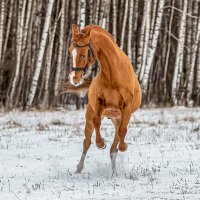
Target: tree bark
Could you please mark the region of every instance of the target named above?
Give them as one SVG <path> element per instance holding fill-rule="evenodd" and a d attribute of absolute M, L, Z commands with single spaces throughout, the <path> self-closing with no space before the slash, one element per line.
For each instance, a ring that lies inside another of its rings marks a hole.
<path fill-rule="evenodd" d="M 154 34 L 152 40 L 151 46 L 148 48 L 148 52 L 146 66 L 144 72 L 144 74 L 142 78 L 142 85 L 143 93 L 145 94 L 147 93 L 148 83 L 149 73 L 152 66 L 153 61 L 157 45 L 159 33 L 160 33 L 162 19 L 164 6 L 165 0 L 160 0 L 158 6 L 158 11 L 155 24 Z"/>
<path fill-rule="evenodd" d="M 4 30 L 5 16 L 4 18 L 5 14 L 5 0 L 2 0 L 0 6 L 1 4 L 0 11 L 1 9 L 0 22 L 0 67 L 1 65 L 2 55 L 3 51 L 2 53 L 3 48 L 3 44 Z"/>
<path fill-rule="evenodd" d="M 122 30 L 120 44 L 120 48 L 123 49 L 124 47 L 124 43 L 125 31 L 127 22 L 128 12 L 128 5 L 129 1 L 127 0 L 125 2 L 125 8 L 123 22 L 122 26 Z"/>
<path fill-rule="evenodd" d="M 182 67 L 183 53 L 184 48 L 185 32 L 186 17 L 187 5 L 188 1 L 186 0 L 184 0 L 183 5 L 183 11 L 180 23 L 179 34 L 178 45 L 177 49 L 176 58 L 175 64 L 173 77 L 172 84 L 172 91 L 171 89 L 172 97 L 171 96 L 173 105 L 177 105 L 177 95 L 179 84 L 180 79 L 180 75 Z"/>
<path fill-rule="evenodd" d="M 135 2 L 131 1 L 130 0 L 129 13 L 129 17 L 128 21 L 129 19 L 128 28 L 128 37 L 127 52 L 128 56 L 131 61 L 132 61 L 132 44 L 131 46 L 132 42 L 132 29 L 133 31 L 132 26 L 133 22 L 132 20 L 133 16 L 133 12 L 134 6 L 133 8 L 134 4 L 133 3 Z"/>
<path fill-rule="evenodd" d="M 54 0 L 49 0 L 47 8 L 47 11 L 44 25 L 42 35 L 42 37 L 40 45 L 36 67 L 33 78 L 30 90 L 28 97 L 27 106 L 31 106 L 34 98 L 38 82 L 40 72 L 42 64 L 43 57 L 46 44 L 46 42 L 48 34 L 48 30 L 50 22 L 52 10 L 53 8 Z"/>

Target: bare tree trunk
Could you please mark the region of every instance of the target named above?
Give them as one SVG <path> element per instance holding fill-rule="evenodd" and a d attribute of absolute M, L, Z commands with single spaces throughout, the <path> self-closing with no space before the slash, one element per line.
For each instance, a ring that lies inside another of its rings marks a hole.
<path fill-rule="evenodd" d="M 20 0 L 19 5 L 21 4 L 22 6 L 22 10 L 18 17 L 18 22 L 17 33 L 17 60 L 15 72 L 14 77 L 12 83 L 10 95 L 8 103 L 9 103 L 8 107 L 12 107 L 14 99 L 14 96 L 16 89 L 18 79 L 20 70 L 21 58 L 22 48 L 22 44 L 23 28 L 25 18 L 25 14 L 26 2 L 25 0 L 23 4 L 23 2 L 24 1 Z"/>
<path fill-rule="evenodd" d="M 180 24 L 179 35 L 179 39 L 177 51 L 176 56 L 176 58 L 174 72 L 172 84 L 172 92 L 171 90 L 172 95 L 172 99 L 173 105 L 177 105 L 177 93 L 179 84 L 180 76 L 180 72 L 181 74 L 180 68 L 182 68 L 183 67 L 179 65 L 182 65 L 184 45 L 185 33 L 186 16 L 187 6 L 187 0 L 184 0 L 183 5 L 183 11 Z"/>
<path fill-rule="evenodd" d="M 26 67 L 28 55 L 30 51 L 31 47 L 31 38 L 30 36 L 32 32 L 33 17 L 35 10 L 35 5 L 34 7 L 35 2 L 33 0 L 33 7 L 31 10 L 32 0 L 30 0 L 28 6 L 27 13 L 27 17 L 25 23 L 24 34 L 22 42 L 22 51 L 21 56 L 22 60 L 20 68 L 21 68 L 20 73 L 18 87 L 18 91 L 15 97 L 15 102 L 14 106 L 17 106 L 21 98 L 21 100 L 23 100 L 22 96 L 23 92 L 22 91 L 24 87 L 23 86 L 24 81 L 25 83 L 26 73 L 25 75 L 26 70 L 25 65 Z M 22 105 L 22 102 L 21 103 Z"/>
<path fill-rule="evenodd" d="M 197 105 L 200 105 L 200 43 L 198 46 L 197 61 L 197 65 L 196 80 L 196 86 L 195 91 L 197 95 L 196 102 L 197 100 Z"/>
<path fill-rule="evenodd" d="M 45 75 L 44 92 L 44 96 L 43 105 L 44 103 L 43 107 L 48 107 L 49 103 L 49 90 L 48 90 L 50 75 L 51 67 L 52 57 L 54 41 L 57 25 L 57 20 L 56 20 L 53 27 L 52 31 L 53 32 L 49 34 L 49 40 L 47 56 L 46 68 Z M 60 69 L 61 61 L 60 59 L 58 62 L 57 68 L 59 67 Z M 64 4 L 63 6 L 62 8 L 62 12 L 63 12 Z M 57 84 L 55 80 L 55 85 L 58 85 L 58 82 Z M 57 90 L 55 92 L 57 95 Z M 59 54 L 61 53 L 63 52 L 59 52 Z M 64 16 L 61 16 L 61 17 L 62 18 Z M 61 14 L 63 15 L 64 13 Z M 61 33 L 63 36 L 62 32 Z M 61 56 L 63 55 L 58 55 Z M 60 37 L 61 39 L 61 36 Z M 61 44 L 60 45 L 61 47 Z"/>
<path fill-rule="evenodd" d="M 46 16 L 43 30 L 42 37 L 40 45 L 40 49 L 39 51 L 38 58 L 37 62 L 36 67 L 33 78 L 30 90 L 28 97 L 27 106 L 31 106 L 33 101 L 33 99 L 35 95 L 36 90 L 38 81 L 41 68 L 42 64 L 43 57 L 46 44 L 46 42 L 48 34 L 48 30 L 50 22 L 52 10 L 53 8 L 54 0 L 49 0 L 49 3 L 48 3 Z"/>
<path fill-rule="evenodd" d="M 5 0 L 2 0 L 0 6 L 1 4 L 0 11 L 1 9 L 0 22 L 0 65 L 1 63 L 2 57 L 3 43 L 4 32 L 4 28 L 5 18 L 4 20 L 5 12 Z"/>
<path fill-rule="evenodd" d="M 93 17 L 92 19 L 93 14 L 93 10 L 94 4 L 93 0 L 89 0 L 89 6 L 90 10 L 89 15 L 89 24 L 92 24 L 93 22 Z"/>
<path fill-rule="evenodd" d="M 102 26 L 103 25 L 103 21 L 104 15 L 106 11 L 106 0 L 102 0 L 102 3 L 100 9 L 100 14 L 99 25 Z"/>
<path fill-rule="evenodd" d="M 147 0 L 146 14 L 145 12 L 146 24 L 144 39 L 144 43 L 143 52 L 141 65 L 141 69 L 139 77 L 139 79 L 141 82 L 143 77 L 146 64 L 148 49 L 149 45 L 149 41 L 150 27 L 150 11 L 151 5 L 150 3 L 152 2 L 148 1 Z"/>
<path fill-rule="evenodd" d="M 100 0 L 96 0 L 96 12 L 95 16 L 94 21 L 95 24 L 99 24 L 99 10 Z"/>
<path fill-rule="evenodd" d="M 127 22 L 128 12 L 128 2 L 130 1 L 126 0 L 125 3 L 125 8 L 123 21 L 122 28 L 121 39 L 120 44 L 120 48 L 123 49 L 124 47 L 124 39 L 126 26 Z"/>
<path fill-rule="evenodd" d="M 85 4 L 85 0 L 80 0 L 80 28 L 83 28 L 85 25 L 85 9 L 86 5 Z"/>
<path fill-rule="evenodd" d="M 151 17 L 152 21 L 151 19 L 150 33 L 150 37 L 149 35 L 150 42 L 152 42 L 153 35 L 155 26 L 156 14 L 157 6 L 157 2 L 158 4 L 157 0 L 153 0 L 152 5 L 153 8 Z"/>
<path fill-rule="evenodd" d="M 137 55 L 137 39 L 136 39 L 137 37 L 138 21 L 139 5 L 139 0 L 135 0 L 134 9 L 134 16 L 133 20 L 134 18 L 133 31 L 133 40 L 132 38 L 133 44 L 132 57 L 132 61 L 136 66 L 138 69 L 137 63 L 137 59 L 136 61 Z M 137 71 L 136 72 L 137 74 Z"/>
<path fill-rule="evenodd" d="M 11 26 L 12 16 L 13 14 L 14 0 L 11 0 L 10 3 L 9 11 L 8 20 L 7 24 L 5 37 L 3 49 L 2 62 L 2 63 L 4 62 L 5 54 L 7 46 L 9 35 Z M 1 64 L 1 60 L 0 58 L 0 62 Z M 3 29 L 0 28 L 2 31 Z"/>
<path fill-rule="evenodd" d="M 65 8 L 64 10 L 65 6 L 65 0 L 62 0 L 61 16 L 60 29 L 59 47 L 58 54 L 58 60 L 57 64 L 56 73 L 54 89 L 54 95 L 57 96 L 58 94 L 58 90 L 60 82 L 61 69 L 63 64 L 63 48 L 64 44 L 63 46 L 64 40 L 64 24 Z"/>
<path fill-rule="evenodd" d="M 192 58 L 191 62 L 189 75 L 188 79 L 187 88 L 187 102 L 188 106 L 192 107 L 193 105 L 192 95 L 193 93 L 194 77 L 194 72 L 195 62 L 197 58 L 198 45 L 200 41 L 200 19 L 199 17 L 198 22 L 196 34 L 196 39 L 194 41 L 192 49 Z"/>
<path fill-rule="evenodd" d="M 105 21 L 106 21 L 105 24 L 105 29 L 109 31 L 110 15 L 110 10 L 111 4 L 111 0 L 108 0 L 107 3 L 106 14 L 105 18 L 106 16 Z"/>
<path fill-rule="evenodd" d="M 116 42 L 117 40 L 117 4 L 116 0 L 113 0 L 113 26 L 112 33 L 115 40 Z"/>
<path fill-rule="evenodd" d="M 132 42 L 132 29 L 133 31 L 132 27 L 133 21 L 132 22 L 133 14 L 133 8 L 134 10 L 133 3 L 135 2 L 131 1 L 130 3 L 129 10 L 129 16 L 130 16 L 128 20 L 129 20 L 128 29 L 128 37 L 127 52 L 128 56 L 131 61 L 132 61 L 132 44 L 131 46 Z"/>
<path fill-rule="evenodd" d="M 168 37 L 169 39 L 168 40 L 167 51 L 165 59 L 164 75 L 163 79 L 164 85 L 164 94 L 165 98 L 164 98 L 166 101 L 167 97 L 167 80 L 166 82 L 167 76 L 167 71 L 169 63 L 169 59 L 171 44 L 171 36 L 170 34 L 172 30 L 172 25 L 174 14 L 174 9 L 171 9 L 170 19 L 169 24 L 168 33 Z M 174 5 L 174 0 L 172 0 L 172 8 Z"/>
<path fill-rule="evenodd" d="M 22 56 L 25 50 L 27 38 L 28 31 L 31 14 L 32 2 L 32 0 L 30 0 L 28 1 L 27 12 L 25 21 L 25 25 L 23 33 L 22 48 Z"/>
<path fill-rule="evenodd" d="M 146 17 L 147 11 L 146 13 L 147 8 L 147 4 L 148 0 L 144 0 L 144 3 L 143 16 L 140 29 L 139 42 L 138 52 L 137 61 L 137 69 L 136 74 L 140 74 L 139 73 L 141 69 L 142 62 L 142 58 L 144 43 L 145 29 L 146 21 Z"/>
<path fill-rule="evenodd" d="M 153 61 L 157 45 L 159 33 L 160 33 L 161 23 L 162 21 L 163 11 L 165 0 L 160 0 L 159 3 L 158 7 L 158 11 L 155 24 L 154 34 L 152 40 L 151 47 L 148 48 L 148 53 L 146 65 L 143 77 L 142 78 L 142 83 L 143 93 L 146 94 L 148 86 L 148 82 L 149 74 Z"/>

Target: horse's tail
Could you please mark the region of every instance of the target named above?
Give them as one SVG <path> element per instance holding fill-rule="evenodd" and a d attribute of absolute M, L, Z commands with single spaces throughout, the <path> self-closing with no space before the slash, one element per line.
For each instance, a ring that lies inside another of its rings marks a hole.
<path fill-rule="evenodd" d="M 113 107 L 110 107 L 106 108 L 103 112 L 103 116 L 106 117 L 113 119 L 120 118 L 121 116 L 121 110 L 118 108 Z"/>

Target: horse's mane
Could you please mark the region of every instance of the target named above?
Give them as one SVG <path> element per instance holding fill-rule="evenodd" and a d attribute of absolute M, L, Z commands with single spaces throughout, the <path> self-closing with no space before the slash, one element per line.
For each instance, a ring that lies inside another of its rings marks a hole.
<path fill-rule="evenodd" d="M 106 35 L 115 43 L 115 41 L 112 35 L 107 31 L 101 27 L 97 25 L 88 25 L 84 27 L 82 27 L 84 28 L 80 30 L 83 31 L 94 30 L 102 32 Z"/>

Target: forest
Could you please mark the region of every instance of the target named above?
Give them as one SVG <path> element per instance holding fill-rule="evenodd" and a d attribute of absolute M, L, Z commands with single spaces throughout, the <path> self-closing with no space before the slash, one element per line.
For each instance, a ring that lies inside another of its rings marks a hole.
<path fill-rule="evenodd" d="M 30 107 L 45 109 L 57 107 L 65 107 L 72 104 L 77 108 L 84 107 L 87 102 L 87 94 L 59 94 L 59 89 L 63 80 L 67 78 L 71 62 L 68 50 L 71 40 L 71 29 L 72 23 L 75 23 L 81 28 L 89 24 L 95 24 L 104 28 L 110 32 L 119 46 L 129 57 L 133 65 L 141 85 L 143 96 L 142 104 L 150 107 L 155 106 L 172 106 L 181 105 L 191 107 L 200 105 L 200 0 L 0 0 L 0 109 L 7 109 L 20 108 L 24 109 Z"/>

